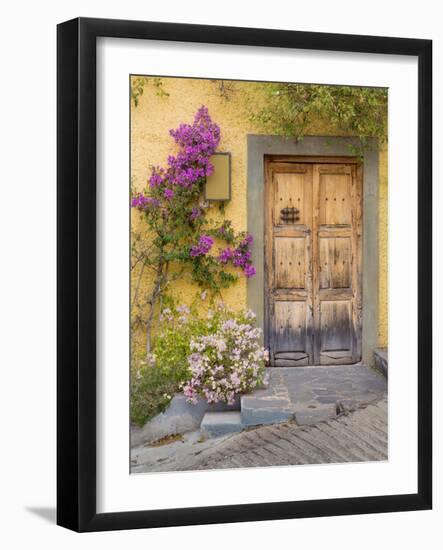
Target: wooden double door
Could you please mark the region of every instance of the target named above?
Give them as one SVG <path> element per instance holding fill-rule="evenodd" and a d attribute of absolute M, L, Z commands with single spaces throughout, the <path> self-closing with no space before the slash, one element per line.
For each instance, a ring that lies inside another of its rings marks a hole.
<path fill-rule="evenodd" d="M 332 365 L 358 363 L 361 359 L 362 299 L 361 255 L 362 245 L 362 166 L 353 158 L 324 158 L 270 157 L 265 162 L 266 181 L 265 204 L 265 344 L 269 347 L 271 366 Z"/>

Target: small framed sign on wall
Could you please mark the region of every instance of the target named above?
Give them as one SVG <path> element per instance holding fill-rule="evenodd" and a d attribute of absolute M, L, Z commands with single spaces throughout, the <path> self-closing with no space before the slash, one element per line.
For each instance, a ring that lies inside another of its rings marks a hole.
<path fill-rule="evenodd" d="M 227 152 L 218 152 L 211 156 L 211 162 L 213 166 L 213 173 L 206 178 L 205 189 L 205 199 L 211 201 L 227 201 L 231 200 L 231 154 Z"/>
<path fill-rule="evenodd" d="M 432 293 L 432 157 L 432 44 L 430 40 L 81 18 L 58 25 L 58 524 L 78 532 L 429 509 L 432 505 Z"/>

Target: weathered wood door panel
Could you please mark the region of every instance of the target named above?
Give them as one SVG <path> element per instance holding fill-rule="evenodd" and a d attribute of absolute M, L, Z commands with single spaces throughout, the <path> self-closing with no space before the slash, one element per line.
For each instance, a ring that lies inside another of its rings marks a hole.
<path fill-rule="evenodd" d="M 312 325 L 312 238 L 311 233 L 313 209 L 312 204 L 312 186 L 313 168 L 311 164 L 268 163 L 268 178 L 272 183 L 267 190 L 267 198 L 265 247 L 269 252 L 266 256 L 267 288 L 268 294 L 266 319 L 273 364 L 279 366 L 304 365 L 312 364 L 313 352 L 311 335 Z"/>
<path fill-rule="evenodd" d="M 288 162 L 273 160 L 266 162 L 265 256 L 266 286 L 266 344 L 270 347 L 271 363 L 275 366 L 321 365 L 355 363 L 361 360 L 361 196 L 362 181 L 360 166 L 354 162 L 335 161 L 316 163 L 314 159 L 301 162 Z"/>

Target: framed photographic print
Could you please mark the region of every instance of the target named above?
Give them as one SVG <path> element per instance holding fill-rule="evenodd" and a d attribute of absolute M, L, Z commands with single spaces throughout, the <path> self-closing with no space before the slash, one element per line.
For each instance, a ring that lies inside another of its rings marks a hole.
<path fill-rule="evenodd" d="M 426 40 L 80 18 L 58 25 L 58 524 L 77 531 L 91 531 L 428 509 L 432 507 L 432 289 L 432 206 L 432 42 Z"/>

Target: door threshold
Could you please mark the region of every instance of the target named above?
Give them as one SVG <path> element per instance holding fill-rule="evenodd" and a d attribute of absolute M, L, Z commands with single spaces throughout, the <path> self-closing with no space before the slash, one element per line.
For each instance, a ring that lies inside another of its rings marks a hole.
<path fill-rule="evenodd" d="M 318 368 L 330 368 L 332 369 L 338 367 L 367 366 L 367 364 L 361 361 L 356 363 L 334 364 L 325 365 L 320 364 L 314 365 L 305 365 L 283 366 L 272 366 L 270 365 L 265 368 L 274 369 L 294 369 L 307 368 L 311 369 Z"/>

